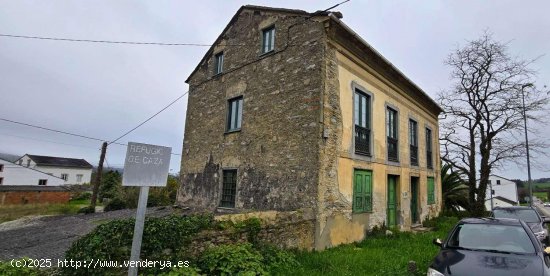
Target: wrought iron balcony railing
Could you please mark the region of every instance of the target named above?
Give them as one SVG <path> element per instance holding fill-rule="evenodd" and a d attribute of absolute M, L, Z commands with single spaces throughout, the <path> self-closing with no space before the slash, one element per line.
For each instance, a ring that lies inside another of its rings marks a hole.
<path fill-rule="evenodd" d="M 366 128 L 356 125 L 355 126 L 355 153 L 369 156 L 371 155 L 370 150 L 370 130 Z"/>

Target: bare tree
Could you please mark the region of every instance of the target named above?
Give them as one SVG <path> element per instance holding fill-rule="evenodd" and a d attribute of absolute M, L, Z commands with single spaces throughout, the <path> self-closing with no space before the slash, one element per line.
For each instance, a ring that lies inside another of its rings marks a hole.
<path fill-rule="evenodd" d="M 525 157 L 525 148 L 523 119 L 522 92 L 525 96 L 525 109 L 530 120 L 539 121 L 541 113 L 548 101 L 547 93 L 536 88 L 533 83 L 537 73 L 529 68 L 535 60 L 523 60 L 511 57 L 505 44 L 493 40 L 490 34 L 486 33 L 475 41 L 470 41 L 463 47 L 450 54 L 446 62 L 452 69 L 451 78 L 453 82 L 451 89 L 443 91 L 438 95 L 438 100 L 444 111 L 441 121 L 441 133 L 442 159 L 457 169 L 466 178 L 469 189 L 468 197 L 470 212 L 474 215 L 482 215 L 485 209 L 484 205 L 489 176 L 493 169 L 507 162 L 522 162 Z M 530 145 L 531 151 L 541 149 L 543 145 L 532 138 Z"/>

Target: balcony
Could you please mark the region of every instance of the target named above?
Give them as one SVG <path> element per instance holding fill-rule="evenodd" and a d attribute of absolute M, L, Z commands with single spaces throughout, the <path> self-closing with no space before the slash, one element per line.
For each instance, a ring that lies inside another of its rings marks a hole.
<path fill-rule="evenodd" d="M 427 151 L 427 168 L 432 169 L 433 169 L 432 153 L 432 151 Z"/>
<path fill-rule="evenodd" d="M 355 126 L 355 153 L 369 156 L 371 155 L 370 150 L 370 130 L 366 128 L 356 125 Z"/>
<path fill-rule="evenodd" d="M 398 162 L 398 140 L 391 137 L 387 137 L 387 141 L 388 159 L 389 161 Z"/>
<path fill-rule="evenodd" d="M 411 165 L 416 166 L 418 166 L 418 147 L 413 145 L 410 145 L 410 161 Z"/>

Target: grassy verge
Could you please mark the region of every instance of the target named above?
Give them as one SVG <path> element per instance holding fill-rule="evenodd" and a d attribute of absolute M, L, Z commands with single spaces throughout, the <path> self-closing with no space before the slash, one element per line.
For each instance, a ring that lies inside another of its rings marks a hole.
<path fill-rule="evenodd" d="M 72 214 L 76 214 L 80 208 L 84 207 L 90 204 L 90 199 L 81 199 L 79 200 L 72 200 L 65 204 L 34 204 L 14 205 L 10 205 L 0 206 L 0 223 L 8 221 L 15 220 L 21 218 L 25 216 L 36 215 L 51 215 Z"/>
<path fill-rule="evenodd" d="M 320 252 L 297 252 L 297 260 L 301 265 L 281 271 L 272 271 L 276 275 L 408 275 L 407 268 L 409 261 L 415 261 L 418 268 L 416 275 L 426 275 L 427 268 L 437 253 L 439 248 L 431 243 L 434 238 L 444 238 L 459 219 L 442 217 L 432 224 L 437 226 L 436 231 L 416 234 L 406 232 L 396 233 L 390 237 L 383 234 L 375 234 L 367 237 L 364 241 L 349 245 L 340 246 Z"/>

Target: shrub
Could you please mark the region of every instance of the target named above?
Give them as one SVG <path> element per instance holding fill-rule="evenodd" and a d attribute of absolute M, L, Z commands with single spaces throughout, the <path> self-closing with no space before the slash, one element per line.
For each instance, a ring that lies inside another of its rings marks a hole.
<path fill-rule="evenodd" d="M 295 267 L 300 264 L 296 261 L 295 255 L 289 251 L 282 250 L 271 244 L 262 244 L 255 247 L 264 258 L 264 262 L 270 271 L 283 269 L 291 267 Z"/>
<path fill-rule="evenodd" d="M 71 200 L 86 200 L 91 199 L 92 195 L 92 193 L 88 192 L 78 192 L 74 194 Z"/>
<path fill-rule="evenodd" d="M 161 218 L 146 218 L 143 235 L 140 259 L 176 262 L 187 259 L 185 247 L 189 242 L 193 235 L 202 230 L 210 228 L 213 222 L 212 216 L 203 215 L 183 217 L 173 215 Z M 122 220 L 114 220 L 100 225 L 90 233 L 73 243 L 65 255 L 65 259 L 71 260 L 89 261 L 93 259 L 119 261 L 129 260 L 135 220 L 133 219 L 126 219 Z M 118 274 L 122 273 L 122 268 L 85 268 L 75 269 L 67 267 L 62 269 L 63 275 L 93 275 Z M 158 268 L 142 268 L 139 273 L 150 274 L 157 274 L 163 271 Z"/>
<path fill-rule="evenodd" d="M 124 209 L 126 208 L 126 202 L 122 199 L 118 197 L 113 198 L 113 199 L 108 201 L 104 208 L 104 210 L 105 212 Z"/>
<path fill-rule="evenodd" d="M 202 271 L 206 271 L 208 275 L 268 275 L 264 268 L 264 259 L 260 253 L 253 248 L 251 244 L 247 243 L 242 244 L 237 244 L 223 245 L 212 247 L 206 250 L 200 258 L 199 261 Z"/>
<path fill-rule="evenodd" d="M 189 266 L 191 267 L 172 268 L 169 272 L 158 274 L 158 276 L 182 276 L 180 275 L 189 276 L 200 276 L 205 275 L 200 273 L 201 271 L 200 269 L 193 267 Z"/>
<path fill-rule="evenodd" d="M 94 208 L 91 206 L 88 206 L 84 207 L 78 210 L 78 213 L 82 213 L 86 214 L 95 213 L 95 208 Z"/>
<path fill-rule="evenodd" d="M 34 267 L 21 266 L 21 267 L 14 266 L 9 262 L 4 262 L 0 261 L 0 275 L 7 276 L 17 276 L 21 275 L 36 276 L 43 275 L 38 268 Z M 18 260 L 17 260 L 20 264 L 24 264 L 29 259 L 23 258 Z"/>

